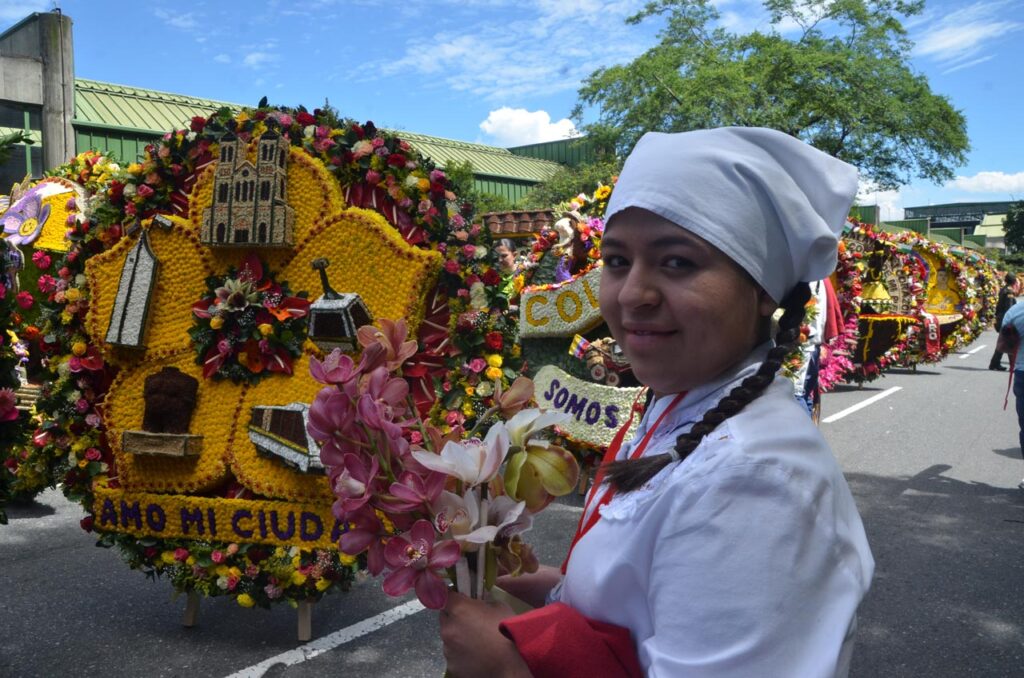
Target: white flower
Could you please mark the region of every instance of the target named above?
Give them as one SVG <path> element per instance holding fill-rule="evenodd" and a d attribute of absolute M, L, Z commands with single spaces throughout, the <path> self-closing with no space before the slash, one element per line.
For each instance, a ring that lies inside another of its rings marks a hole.
<path fill-rule="evenodd" d="M 450 441 L 445 445 L 440 454 L 415 449 L 412 454 L 417 461 L 425 467 L 457 478 L 472 487 L 490 481 L 497 473 L 509 447 L 508 435 L 503 426 L 499 424 L 491 428 L 484 440 L 472 439 L 460 442 Z"/>
<path fill-rule="evenodd" d="M 544 411 L 536 408 L 532 409 L 524 409 L 503 424 L 507 431 L 511 446 L 523 449 L 529 444 L 546 447 L 546 443 L 541 440 L 532 438 L 535 434 L 549 427 L 566 421 L 570 418 L 567 413 L 552 410 Z"/>

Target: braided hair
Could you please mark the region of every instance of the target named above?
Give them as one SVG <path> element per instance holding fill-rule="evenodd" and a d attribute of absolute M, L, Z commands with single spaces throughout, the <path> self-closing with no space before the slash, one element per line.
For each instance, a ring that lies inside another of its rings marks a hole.
<path fill-rule="evenodd" d="M 703 419 L 677 438 L 674 448 L 680 462 L 695 450 L 703 438 L 716 429 L 722 422 L 739 412 L 762 393 L 773 380 L 784 360 L 798 345 L 799 333 L 804 317 L 805 306 L 811 296 L 809 284 L 802 282 L 796 285 L 782 301 L 781 306 L 784 312 L 779 320 L 775 343 L 756 373 L 746 378 L 704 415 Z M 673 461 L 673 454 L 666 453 L 643 457 L 636 460 L 622 460 L 610 462 L 604 466 L 606 477 L 619 493 L 626 493 L 636 490 Z"/>

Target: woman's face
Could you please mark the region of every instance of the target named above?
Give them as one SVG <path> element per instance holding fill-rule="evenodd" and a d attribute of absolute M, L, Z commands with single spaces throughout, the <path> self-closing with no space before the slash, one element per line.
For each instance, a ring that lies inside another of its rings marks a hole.
<path fill-rule="evenodd" d="M 643 209 L 630 208 L 614 216 L 601 243 L 603 266 L 600 288 L 600 307 L 613 335 L 629 359 L 636 378 L 659 394 L 691 390 L 711 381 L 746 357 L 755 346 L 767 338 L 768 320 L 777 305 L 738 265 L 711 244 L 668 220 Z"/>

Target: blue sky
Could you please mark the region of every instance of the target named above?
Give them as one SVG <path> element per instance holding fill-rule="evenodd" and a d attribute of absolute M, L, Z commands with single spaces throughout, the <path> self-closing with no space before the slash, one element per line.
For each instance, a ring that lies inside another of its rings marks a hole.
<path fill-rule="evenodd" d="M 658 25 L 625 26 L 623 19 L 643 5 L 645 0 L 404 0 L 400 3 L 369 0 L 273 0 L 186 2 L 119 0 L 0 0 L 0 31 L 32 11 L 48 11 L 58 5 L 74 22 L 76 76 L 252 105 L 265 95 L 275 104 L 317 106 L 327 98 L 343 115 L 395 129 L 505 146 L 562 138 L 575 131 L 568 118 L 580 81 L 597 67 L 628 61 L 653 44 Z M 947 96 L 967 117 L 972 150 L 955 180 L 942 186 L 917 181 L 896 192 L 864 193 L 863 202 L 882 204 L 888 217 L 901 217 L 900 207 L 947 202 L 1024 199 L 1024 92 L 1020 75 L 1024 62 L 1024 0 L 928 0 L 924 14 L 905 22 L 915 43 L 912 66 L 928 77 L 933 91 Z M 738 32 L 767 27 L 766 14 L 757 0 L 716 0 L 724 25 Z"/>

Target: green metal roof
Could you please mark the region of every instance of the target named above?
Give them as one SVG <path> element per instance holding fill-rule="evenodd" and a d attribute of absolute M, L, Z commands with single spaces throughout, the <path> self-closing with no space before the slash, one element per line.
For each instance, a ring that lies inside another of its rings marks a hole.
<path fill-rule="evenodd" d="M 961 243 L 945 235 L 933 231 L 927 235 L 928 238 L 936 242 L 948 245 L 953 246 L 959 247 Z"/>
<path fill-rule="evenodd" d="M 548 179 L 561 167 L 557 162 L 517 155 L 506 149 L 485 145 L 429 136 L 405 131 L 395 131 L 404 139 L 408 141 L 423 154 L 430 157 L 438 166 L 445 167 L 451 162 L 468 161 L 472 164 L 474 174 L 519 179 L 531 182 L 540 182 Z"/>
<path fill-rule="evenodd" d="M 193 116 L 207 116 L 212 112 L 224 106 L 237 110 L 243 107 L 237 104 L 90 80 L 75 78 L 75 116 L 73 121 L 76 125 L 162 134 L 175 129 L 184 128 Z"/>
<path fill-rule="evenodd" d="M 185 127 L 193 116 L 205 116 L 224 106 L 237 110 L 243 105 L 85 79 L 75 78 L 76 107 L 74 123 L 77 127 L 89 127 L 146 133 L 154 135 Z M 499 177 L 535 183 L 549 179 L 560 167 L 558 163 L 548 160 L 517 155 L 507 149 L 401 131 L 394 131 L 442 168 L 453 162 L 467 161 L 471 163 L 475 175 Z"/>
<path fill-rule="evenodd" d="M 984 217 L 982 221 L 974 230 L 974 235 L 983 235 L 991 237 L 1001 237 L 1005 236 L 1004 221 L 1007 214 L 989 214 Z"/>

